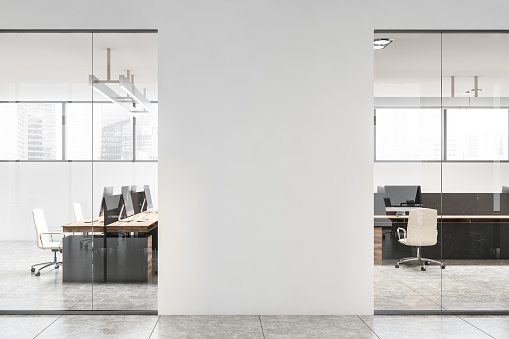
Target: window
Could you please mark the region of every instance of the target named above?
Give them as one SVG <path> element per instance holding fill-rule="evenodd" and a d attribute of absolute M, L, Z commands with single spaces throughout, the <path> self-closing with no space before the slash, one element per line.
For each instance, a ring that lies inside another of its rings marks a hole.
<path fill-rule="evenodd" d="M 94 160 L 133 160 L 133 125 L 132 116 L 122 109 L 111 103 L 94 103 L 93 112 L 94 117 L 93 126 L 94 130 L 93 137 L 93 156 Z"/>
<path fill-rule="evenodd" d="M 447 109 L 447 160 L 508 160 L 508 110 L 502 109 Z"/>
<path fill-rule="evenodd" d="M 2 119 L 0 126 L 0 131 L 2 138 L 0 145 L 0 160 L 22 160 L 26 161 L 63 160 L 79 160 L 86 161 L 95 160 L 118 161 L 133 160 L 133 116 L 110 102 L 88 103 L 73 103 L 61 102 L 53 103 L 41 102 L 39 103 L 0 103 L 0 112 Z M 136 117 L 136 160 L 157 161 L 158 155 L 158 118 L 149 113 L 138 113 Z"/>
<path fill-rule="evenodd" d="M 62 153 L 61 104 L 49 103 L 4 103 L 0 105 L 0 113 L 2 116 L 2 124 L 0 124 L 0 132 L 2 136 L 2 142 L 0 145 L 0 158 L 3 160 L 62 160 Z"/>
<path fill-rule="evenodd" d="M 441 160 L 441 109 L 376 109 L 376 160 L 396 160 L 400 161 L 421 160 Z"/>
<path fill-rule="evenodd" d="M 157 117 L 149 113 L 144 113 L 142 114 L 137 114 L 136 117 L 136 160 L 158 160 L 158 130 Z"/>

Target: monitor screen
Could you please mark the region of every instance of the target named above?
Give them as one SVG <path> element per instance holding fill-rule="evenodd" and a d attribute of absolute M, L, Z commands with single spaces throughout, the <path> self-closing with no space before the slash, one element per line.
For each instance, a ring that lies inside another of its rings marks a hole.
<path fill-rule="evenodd" d="M 145 197 L 145 193 L 143 192 L 135 192 L 131 191 L 130 193 L 134 209 L 134 213 L 137 214 L 141 212 L 143 201 L 144 203 Z"/>
<path fill-rule="evenodd" d="M 153 204 L 150 191 L 149 185 L 144 185 L 144 189 L 146 202 L 146 209 L 150 209 L 153 208 Z"/>
<path fill-rule="evenodd" d="M 390 199 L 391 205 L 392 207 L 407 206 L 413 206 L 421 204 L 421 186 L 385 186 L 385 197 Z"/>
<path fill-rule="evenodd" d="M 113 195 L 114 190 L 114 186 L 106 186 L 105 188 L 104 186 L 103 193 L 103 197 L 109 196 Z"/>
<path fill-rule="evenodd" d="M 100 209 L 99 216 L 103 216 L 104 214 L 105 209 L 104 204 L 105 201 L 104 198 L 109 196 L 113 196 L 114 187 L 112 186 L 105 186 L 103 190 L 103 199 L 101 199 L 101 205 Z"/>
<path fill-rule="evenodd" d="M 120 212 L 121 206 L 121 195 L 111 195 L 103 197 L 102 201 L 102 205 L 104 208 L 104 225 L 108 225 L 118 220 Z"/>
<path fill-rule="evenodd" d="M 134 215 L 134 210 L 133 203 L 131 197 L 131 193 L 129 189 L 129 186 L 122 186 L 121 190 L 122 192 L 123 201 L 125 214 L 128 217 Z"/>

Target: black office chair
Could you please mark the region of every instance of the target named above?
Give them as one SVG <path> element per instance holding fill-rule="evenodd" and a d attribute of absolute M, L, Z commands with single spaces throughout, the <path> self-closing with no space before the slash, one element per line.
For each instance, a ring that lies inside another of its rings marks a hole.
<path fill-rule="evenodd" d="M 374 196 L 374 211 L 375 215 L 386 215 L 386 210 L 384 202 L 384 194 L 382 193 L 375 193 Z M 374 226 L 386 227 L 390 226 L 392 227 L 390 232 L 384 232 L 382 235 L 382 239 L 385 239 L 385 234 L 392 233 L 391 237 L 395 237 L 397 229 L 395 228 L 394 227 L 390 219 L 376 219 L 374 222 Z"/>

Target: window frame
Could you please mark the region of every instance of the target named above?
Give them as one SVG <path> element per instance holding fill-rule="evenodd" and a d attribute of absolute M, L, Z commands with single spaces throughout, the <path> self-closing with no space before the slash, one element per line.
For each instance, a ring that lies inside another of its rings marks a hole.
<path fill-rule="evenodd" d="M 66 154 L 66 136 L 67 132 L 66 125 L 67 104 L 79 103 L 82 104 L 92 104 L 105 103 L 114 104 L 108 101 L 0 101 L 0 105 L 9 103 L 24 104 L 24 103 L 31 104 L 45 104 L 47 103 L 62 104 L 62 118 L 61 120 L 62 136 L 61 140 L 62 160 L 23 160 L 19 159 L 13 160 L 0 159 L 0 162 L 25 162 L 29 163 L 34 162 L 38 163 L 49 162 L 123 162 L 158 162 L 158 160 L 140 160 L 136 159 L 136 140 L 135 119 L 133 119 L 133 123 L 131 127 L 133 128 L 133 134 L 132 138 L 133 146 L 132 150 L 133 154 L 132 160 L 96 160 L 92 159 L 82 160 L 70 160 L 65 158 Z M 152 101 L 150 102 L 158 104 L 158 101 Z"/>

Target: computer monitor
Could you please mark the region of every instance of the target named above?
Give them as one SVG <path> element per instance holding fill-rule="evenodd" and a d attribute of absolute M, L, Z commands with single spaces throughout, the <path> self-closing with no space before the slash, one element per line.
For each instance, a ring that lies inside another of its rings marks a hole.
<path fill-rule="evenodd" d="M 105 226 L 117 221 L 121 212 L 121 203 L 122 195 L 110 195 L 102 198 L 102 205 L 104 209 L 104 224 Z"/>
<path fill-rule="evenodd" d="M 509 193 L 509 186 L 502 186 L 502 193 Z"/>
<path fill-rule="evenodd" d="M 145 198 L 141 209 L 142 211 L 146 211 L 147 209 L 151 209 L 153 208 L 153 204 L 150 191 L 149 185 L 144 185 L 144 190 Z"/>
<path fill-rule="evenodd" d="M 130 192 L 134 209 L 134 213 L 137 214 L 141 212 L 142 206 L 145 200 L 145 192 L 143 191 L 139 192 L 133 191 Z"/>
<path fill-rule="evenodd" d="M 114 188 L 114 186 L 105 186 L 103 190 L 103 195 L 101 201 L 101 206 L 99 214 L 99 216 L 103 216 L 104 214 L 105 209 L 104 202 L 104 198 L 109 196 L 113 196 Z"/>
<path fill-rule="evenodd" d="M 119 216 L 119 219 L 126 217 L 129 217 L 135 214 L 134 211 L 133 203 L 131 198 L 131 194 L 129 186 L 122 186 L 121 190 L 122 194 L 122 198 L 121 205 L 122 203 L 121 212 Z"/>
<path fill-rule="evenodd" d="M 131 185 L 130 190 L 132 192 L 136 192 L 137 190 L 137 185 Z"/>
<path fill-rule="evenodd" d="M 421 195 L 421 186 L 385 186 L 385 197 L 390 199 L 391 207 L 410 206 L 418 206 L 422 204 Z"/>

